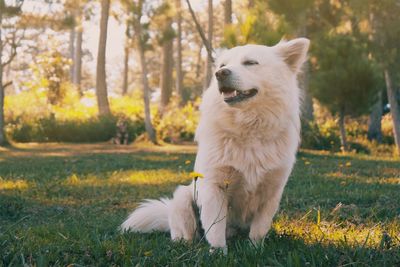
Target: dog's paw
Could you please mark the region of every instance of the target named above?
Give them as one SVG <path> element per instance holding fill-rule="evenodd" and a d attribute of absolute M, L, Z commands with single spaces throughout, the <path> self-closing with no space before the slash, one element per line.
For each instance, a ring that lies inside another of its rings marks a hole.
<path fill-rule="evenodd" d="M 222 255 L 226 256 L 228 252 L 228 250 L 227 246 L 223 246 L 225 247 L 212 247 L 209 249 L 209 253 L 212 254 L 217 254 L 222 253 Z"/>

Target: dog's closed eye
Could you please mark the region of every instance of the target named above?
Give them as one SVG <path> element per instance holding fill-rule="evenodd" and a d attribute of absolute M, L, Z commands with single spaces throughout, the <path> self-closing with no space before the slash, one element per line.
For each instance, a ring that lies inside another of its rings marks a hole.
<path fill-rule="evenodd" d="M 221 64 L 219 67 L 221 68 L 226 66 L 226 64 Z"/>
<path fill-rule="evenodd" d="M 254 60 L 245 60 L 242 64 L 246 66 L 257 65 L 259 64 L 258 61 Z"/>

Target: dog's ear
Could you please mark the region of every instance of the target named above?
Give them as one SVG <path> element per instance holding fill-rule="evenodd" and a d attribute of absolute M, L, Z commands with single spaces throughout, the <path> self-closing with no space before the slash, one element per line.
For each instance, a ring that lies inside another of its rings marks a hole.
<path fill-rule="evenodd" d="M 308 48 L 309 48 L 310 41 L 306 38 L 299 38 L 289 41 L 282 41 L 276 45 L 276 50 L 277 48 L 279 54 L 284 60 L 291 70 L 295 73 L 299 71 L 303 63 L 306 61 Z"/>

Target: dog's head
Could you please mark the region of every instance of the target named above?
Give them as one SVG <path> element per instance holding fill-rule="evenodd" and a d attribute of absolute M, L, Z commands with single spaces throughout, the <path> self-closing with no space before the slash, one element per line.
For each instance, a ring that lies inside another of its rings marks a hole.
<path fill-rule="evenodd" d="M 281 98 L 291 94 L 298 95 L 298 92 L 290 92 L 291 88 L 297 88 L 296 83 L 296 76 L 305 60 L 309 44 L 309 40 L 304 38 L 299 38 L 287 42 L 284 41 L 272 47 L 257 45 L 248 45 L 236 47 L 226 51 L 218 58 L 217 62 L 215 75 L 218 85 L 218 89 L 225 103 L 233 107 L 244 107 L 251 103 L 263 102 L 270 97 Z"/>

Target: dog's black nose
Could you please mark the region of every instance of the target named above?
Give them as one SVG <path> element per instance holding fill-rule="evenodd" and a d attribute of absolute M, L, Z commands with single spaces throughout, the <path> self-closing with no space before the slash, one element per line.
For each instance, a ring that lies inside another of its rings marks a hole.
<path fill-rule="evenodd" d="M 215 73 L 215 75 L 218 81 L 222 81 L 226 79 L 231 73 L 230 69 L 224 68 L 219 70 Z"/>

